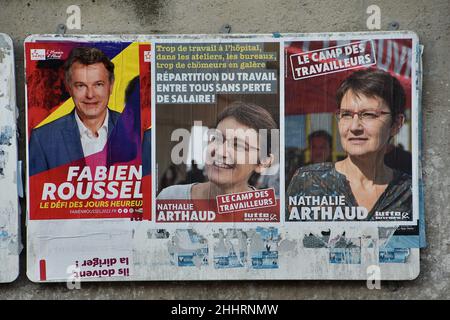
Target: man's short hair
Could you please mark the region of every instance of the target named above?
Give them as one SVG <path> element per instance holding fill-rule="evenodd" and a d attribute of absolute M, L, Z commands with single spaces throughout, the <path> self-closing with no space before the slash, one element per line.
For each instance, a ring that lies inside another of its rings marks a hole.
<path fill-rule="evenodd" d="M 350 90 L 356 95 L 362 94 L 368 97 L 380 97 L 387 105 L 391 111 L 393 122 L 398 114 L 404 114 L 406 97 L 405 92 L 399 80 L 387 72 L 376 69 L 363 69 L 353 73 L 342 82 L 336 93 L 336 101 L 338 109 L 346 92 Z"/>
<path fill-rule="evenodd" d="M 71 74 L 70 75 L 72 65 L 77 62 L 82 64 L 86 66 L 91 65 L 97 63 L 103 63 L 109 74 L 109 78 L 110 82 L 114 81 L 114 65 L 108 57 L 100 50 L 96 48 L 88 47 L 77 47 L 72 50 L 69 55 L 63 66 L 65 74 L 65 79 L 68 84 L 70 82 Z"/>
<path fill-rule="evenodd" d="M 328 142 L 330 149 L 332 145 L 332 137 L 327 131 L 323 130 L 318 130 L 313 132 L 308 135 L 308 142 L 310 147 L 313 139 L 319 137 L 324 139 Z"/>

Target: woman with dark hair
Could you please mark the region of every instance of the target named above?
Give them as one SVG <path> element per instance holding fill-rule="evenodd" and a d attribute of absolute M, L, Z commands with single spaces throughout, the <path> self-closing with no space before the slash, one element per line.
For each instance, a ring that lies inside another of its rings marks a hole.
<path fill-rule="evenodd" d="M 388 73 L 380 70 L 366 69 L 355 72 L 342 82 L 336 94 L 338 127 L 342 146 L 347 155 L 344 160 L 333 163 L 317 164 L 300 168 L 294 176 L 287 190 L 287 201 L 289 197 L 314 196 L 345 196 L 345 207 L 364 207 L 368 212 L 366 220 L 376 220 L 379 213 L 392 211 L 406 213 L 411 217 L 412 198 L 411 185 L 411 177 L 407 174 L 389 168 L 384 161 L 385 154 L 390 141 L 398 133 L 404 122 L 405 94 L 399 81 Z M 288 201 L 288 212 L 292 212 Z"/>
<path fill-rule="evenodd" d="M 165 189 L 158 195 L 158 199 L 213 199 L 218 195 L 248 191 L 256 189 L 249 184 L 249 180 L 254 172 L 261 173 L 272 165 L 274 157 L 271 150 L 271 130 L 276 129 L 277 125 L 268 111 L 257 105 L 238 101 L 231 104 L 218 116 L 216 129 L 210 136 L 207 152 L 206 171 L 208 182 L 172 186 Z M 262 129 L 267 139 L 260 139 Z"/>

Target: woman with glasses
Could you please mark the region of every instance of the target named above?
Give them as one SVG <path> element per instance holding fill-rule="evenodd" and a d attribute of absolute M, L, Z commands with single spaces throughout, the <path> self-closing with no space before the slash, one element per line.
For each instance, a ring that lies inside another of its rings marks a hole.
<path fill-rule="evenodd" d="M 344 160 L 333 163 L 316 164 L 299 169 L 291 181 L 287 191 L 287 220 L 307 220 L 307 216 L 302 219 L 296 219 L 292 214 L 293 199 L 304 196 L 344 196 L 345 200 L 343 207 L 363 207 L 368 211 L 365 220 L 380 220 L 391 212 L 399 212 L 404 216 L 411 217 L 412 196 L 411 189 L 411 177 L 407 174 L 390 168 L 385 164 L 384 159 L 387 148 L 404 123 L 405 93 L 399 81 L 388 73 L 380 70 L 364 69 L 353 73 L 341 83 L 336 95 L 338 128 L 342 146 L 347 155 Z"/>
<path fill-rule="evenodd" d="M 163 189 L 157 197 L 159 199 L 214 199 L 218 195 L 242 192 L 254 190 L 253 186 L 249 185 L 249 180 L 254 172 L 261 173 L 271 166 L 274 158 L 271 149 L 271 130 L 276 129 L 277 125 L 268 111 L 261 107 L 254 104 L 237 101 L 229 105 L 224 111 L 220 113 L 217 119 L 216 129 L 211 132 L 207 149 L 206 170 L 208 182 L 173 186 Z M 262 135 L 267 139 L 261 140 Z"/>

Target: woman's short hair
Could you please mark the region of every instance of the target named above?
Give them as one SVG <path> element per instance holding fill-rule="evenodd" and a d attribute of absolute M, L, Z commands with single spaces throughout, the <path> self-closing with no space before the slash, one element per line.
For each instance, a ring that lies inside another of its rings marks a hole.
<path fill-rule="evenodd" d="M 238 122 L 250 128 L 255 129 L 259 133 L 259 129 L 267 129 L 267 157 L 271 152 L 271 129 L 277 129 L 277 125 L 271 114 L 267 110 L 262 107 L 252 103 L 245 102 L 239 101 L 235 101 L 229 105 L 219 114 L 217 118 L 216 127 L 220 122 L 226 118 L 231 117 L 235 119 Z"/>
<path fill-rule="evenodd" d="M 353 73 L 342 82 L 336 93 L 336 101 L 339 110 L 344 95 L 350 90 L 356 95 L 362 94 L 368 97 L 377 97 L 382 98 L 389 108 L 392 115 L 393 122 L 398 114 L 404 114 L 406 97 L 403 87 L 397 78 L 396 78 L 389 73 L 378 69 L 363 69 Z"/>

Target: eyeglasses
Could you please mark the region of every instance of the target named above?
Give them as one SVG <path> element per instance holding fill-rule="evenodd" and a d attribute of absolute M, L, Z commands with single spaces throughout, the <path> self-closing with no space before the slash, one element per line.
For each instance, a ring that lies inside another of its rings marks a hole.
<path fill-rule="evenodd" d="M 338 121 L 352 121 L 354 117 L 355 113 L 356 114 L 361 122 L 365 122 L 375 120 L 382 116 L 383 115 L 392 113 L 388 112 L 373 110 L 364 110 L 357 112 L 355 112 L 347 110 L 338 110 L 335 114 Z"/>
<path fill-rule="evenodd" d="M 226 139 L 221 135 L 213 134 L 208 137 L 208 140 L 209 144 L 213 144 L 215 147 L 219 147 L 221 148 L 225 143 L 227 146 L 227 148 L 231 148 L 234 152 L 248 152 L 254 150 L 258 151 L 261 150 L 257 147 L 248 144 L 244 141 L 235 137 L 230 139 Z"/>

